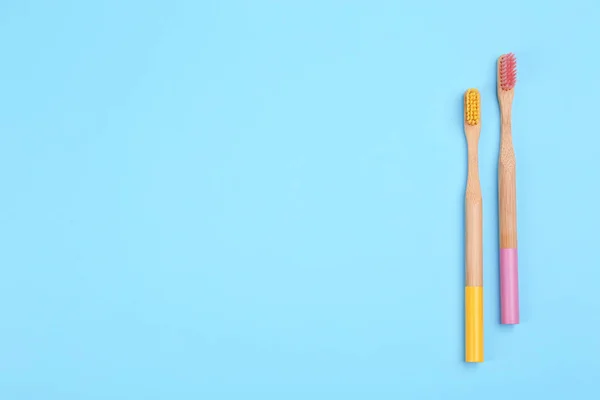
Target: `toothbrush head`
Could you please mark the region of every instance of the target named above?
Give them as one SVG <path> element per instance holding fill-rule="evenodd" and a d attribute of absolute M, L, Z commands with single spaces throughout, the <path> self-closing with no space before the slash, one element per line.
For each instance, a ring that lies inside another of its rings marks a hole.
<path fill-rule="evenodd" d="M 467 90 L 464 97 L 464 119 L 466 124 L 471 126 L 475 126 L 479 124 L 481 115 L 480 110 L 480 94 L 478 90 L 473 88 Z"/>
<path fill-rule="evenodd" d="M 516 56 L 512 53 L 501 55 L 498 62 L 498 70 L 499 84 L 501 89 L 505 91 L 514 89 L 516 82 L 516 77 L 517 73 L 516 66 Z"/>

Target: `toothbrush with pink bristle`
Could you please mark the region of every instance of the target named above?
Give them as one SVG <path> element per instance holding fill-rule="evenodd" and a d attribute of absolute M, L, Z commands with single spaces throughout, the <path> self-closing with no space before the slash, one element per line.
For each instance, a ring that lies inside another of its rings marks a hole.
<path fill-rule="evenodd" d="M 497 91 L 501 117 L 501 131 L 498 170 L 499 229 L 500 249 L 500 280 L 501 302 L 501 324 L 518 324 L 520 319 L 519 310 L 517 238 L 516 189 L 516 160 L 512 140 L 512 106 L 516 81 L 516 57 L 511 53 L 500 56 L 498 64 Z"/>

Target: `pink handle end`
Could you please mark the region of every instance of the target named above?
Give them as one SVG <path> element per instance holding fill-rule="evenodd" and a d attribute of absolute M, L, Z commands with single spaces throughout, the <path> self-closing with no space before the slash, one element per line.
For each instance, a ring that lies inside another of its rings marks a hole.
<path fill-rule="evenodd" d="M 519 324 L 519 304 L 518 281 L 518 257 L 516 248 L 500 248 L 500 280 L 501 302 L 501 324 Z"/>

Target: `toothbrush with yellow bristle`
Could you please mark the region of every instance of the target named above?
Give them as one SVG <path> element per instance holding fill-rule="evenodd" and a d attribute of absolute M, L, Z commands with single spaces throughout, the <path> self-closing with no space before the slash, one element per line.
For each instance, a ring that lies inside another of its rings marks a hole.
<path fill-rule="evenodd" d="M 512 139 L 512 126 L 511 122 L 512 106 L 516 81 L 516 57 L 511 53 L 501 55 L 498 61 L 498 68 L 497 91 L 501 117 L 501 131 L 498 170 L 500 261 L 501 324 L 519 324 L 518 268 L 517 243 L 516 192 L 516 162 Z"/>
<path fill-rule="evenodd" d="M 480 92 L 476 89 L 468 89 L 465 94 L 464 113 L 464 126 L 468 150 L 468 171 L 465 198 L 465 303 L 465 362 L 483 362 L 484 356 L 483 309 L 483 269 L 482 226 L 482 199 L 478 167 L 478 145 L 481 128 Z"/>

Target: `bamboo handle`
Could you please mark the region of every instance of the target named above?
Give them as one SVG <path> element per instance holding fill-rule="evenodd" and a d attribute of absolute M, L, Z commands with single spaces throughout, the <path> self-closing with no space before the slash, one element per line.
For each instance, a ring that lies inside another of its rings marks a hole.
<path fill-rule="evenodd" d="M 519 324 L 518 268 L 517 241 L 516 181 L 516 160 L 512 140 L 512 129 L 511 118 L 514 90 L 504 91 L 498 88 L 501 117 L 501 128 L 500 149 L 498 167 L 499 236 L 500 240 L 500 280 L 501 302 L 501 323 L 506 324 Z"/>
<path fill-rule="evenodd" d="M 483 218 L 482 207 L 482 199 L 478 168 L 478 145 L 480 126 L 471 126 L 465 125 L 468 147 L 468 172 L 465 196 L 465 362 L 484 362 L 483 291 L 483 254 L 482 231 Z"/>
<path fill-rule="evenodd" d="M 466 286 L 482 286 L 483 282 L 483 260 L 482 237 L 482 199 L 478 168 L 477 141 L 478 140 L 474 139 L 469 142 L 468 149 L 468 171 L 467 184 L 465 198 L 465 251 L 466 273 Z"/>
<path fill-rule="evenodd" d="M 512 140 L 511 125 L 510 116 L 502 118 L 501 130 L 500 151 L 498 170 L 499 199 L 499 214 L 500 248 L 517 248 L 517 232 L 516 209 L 516 160 Z"/>

